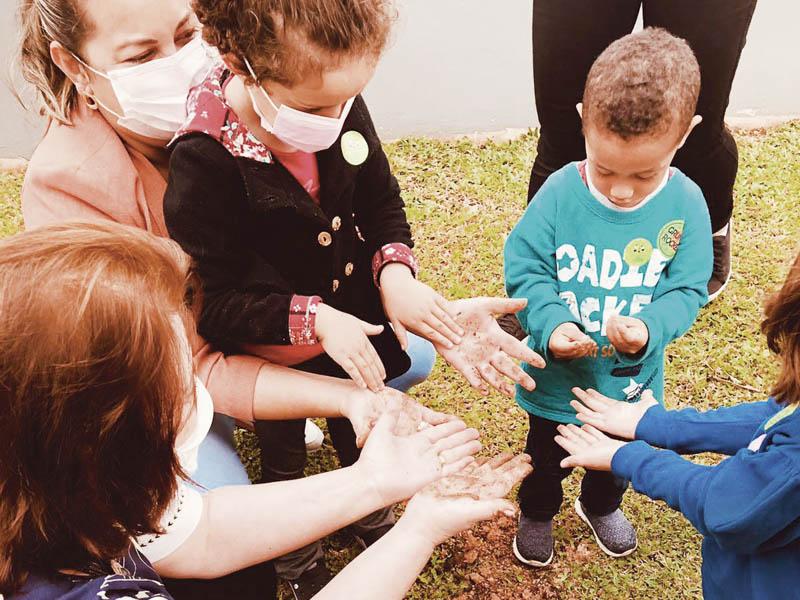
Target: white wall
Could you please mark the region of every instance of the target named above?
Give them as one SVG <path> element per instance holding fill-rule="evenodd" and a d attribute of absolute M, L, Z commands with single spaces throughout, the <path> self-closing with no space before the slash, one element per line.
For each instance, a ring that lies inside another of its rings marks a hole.
<path fill-rule="evenodd" d="M 366 93 L 373 115 L 381 133 L 387 139 L 413 134 L 444 135 L 535 126 L 531 58 L 531 0 L 397 0 L 400 15 L 393 42 Z M 729 114 L 736 116 L 779 116 L 800 114 L 800 68 L 795 57 L 800 56 L 800 38 L 795 30 L 800 18 L 800 3 L 795 0 L 760 0 L 733 89 Z M 4 82 L 0 86 L 0 157 L 28 156 L 40 134 L 37 119 L 22 112 Z M 0 64 L 12 59 L 16 32 L 14 17 L 15 0 L 0 0 Z"/>

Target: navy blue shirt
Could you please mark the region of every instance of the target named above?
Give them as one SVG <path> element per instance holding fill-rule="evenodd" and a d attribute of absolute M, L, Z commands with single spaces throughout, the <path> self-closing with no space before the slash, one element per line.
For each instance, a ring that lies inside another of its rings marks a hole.
<path fill-rule="evenodd" d="M 174 600 L 147 559 L 133 547 L 127 555 L 115 561 L 113 566 L 108 564 L 108 574 L 83 576 L 56 574 L 46 576 L 38 575 L 31 575 L 21 591 L 5 597 L 9 600 L 115 600 Z"/>
<path fill-rule="evenodd" d="M 615 453 L 611 469 L 617 475 L 631 480 L 635 489 L 682 512 L 703 536 L 703 591 L 705 600 L 781 600 L 800 597 L 800 411 L 797 404 L 783 406 L 772 400 L 703 412 L 689 409 L 668 412 L 658 405 L 650 408 L 637 427 L 635 440 Z M 731 455 L 714 467 L 688 462 L 669 449 L 686 454 L 708 451 Z M 668 450 L 655 450 L 648 443 Z"/>

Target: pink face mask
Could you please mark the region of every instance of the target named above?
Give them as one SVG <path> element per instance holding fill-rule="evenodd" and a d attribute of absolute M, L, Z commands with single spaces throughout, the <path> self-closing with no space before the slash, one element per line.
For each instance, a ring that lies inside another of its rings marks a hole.
<path fill-rule="evenodd" d="M 285 143 L 299 150 L 310 153 L 315 153 L 330 148 L 338 139 L 355 98 L 350 98 L 345 104 L 339 117 L 333 118 L 307 113 L 291 108 L 286 105 L 276 106 L 262 86 L 258 86 L 259 90 L 277 113 L 274 121 L 270 122 L 263 114 L 259 108 L 251 88 L 247 87 L 255 112 L 260 118 L 262 128 L 271 133 Z M 245 57 L 244 61 L 253 79 L 258 81 L 249 62 Z"/>

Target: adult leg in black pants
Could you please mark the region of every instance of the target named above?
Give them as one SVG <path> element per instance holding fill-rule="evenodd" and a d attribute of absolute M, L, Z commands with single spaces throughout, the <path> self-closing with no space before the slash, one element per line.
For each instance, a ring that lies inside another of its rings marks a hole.
<path fill-rule="evenodd" d="M 756 0 L 644 0 L 644 23 L 648 26 L 662 27 L 679 37 L 686 39 L 700 63 L 702 83 L 697 112 L 703 117 L 703 121 L 692 133 L 676 155 L 674 164 L 699 185 L 705 196 L 711 218 L 714 241 L 714 271 L 709 286 L 709 294 L 714 299 L 727 284 L 731 271 L 731 217 L 733 209 L 733 190 L 738 168 L 738 152 L 734 138 L 724 125 L 724 118 L 734 77 L 756 5 Z"/>
<path fill-rule="evenodd" d="M 708 291 L 715 295 L 721 291 L 730 274 L 730 220 L 738 159 L 735 142 L 725 127 L 723 121 L 734 76 L 757 0 L 585 0 L 533 0 L 533 56 L 536 105 L 541 127 L 537 156 L 532 171 L 528 195 L 529 201 L 551 173 L 571 161 L 585 159 L 585 152 L 580 120 L 574 106 L 582 97 L 586 77 L 595 58 L 613 41 L 630 32 L 642 4 L 645 25 L 663 27 L 675 35 L 686 39 L 696 54 L 701 69 L 702 85 L 698 108 L 704 122 L 690 135 L 685 146 L 676 155 L 675 164 L 699 185 L 704 192 L 712 219 L 713 231 L 722 234 L 715 237 L 715 267 Z"/>

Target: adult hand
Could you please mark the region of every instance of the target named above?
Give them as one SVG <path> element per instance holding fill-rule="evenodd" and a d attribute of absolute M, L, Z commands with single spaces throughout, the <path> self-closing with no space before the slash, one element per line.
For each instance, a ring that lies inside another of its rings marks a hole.
<path fill-rule="evenodd" d="M 407 329 L 443 347 L 451 347 L 460 342 L 463 331 L 455 320 L 455 316 L 447 300 L 428 286 L 417 280 L 406 265 L 399 263 L 394 263 L 385 266 L 380 274 L 380 290 L 382 302 L 386 314 L 403 349 L 408 350 Z"/>
<path fill-rule="evenodd" d="M 569 322 L 560 325 L 552 332 L 548 345 L 549 350 L 556 359 L 570 360 L 584 357 L 594 352 L 597 348 L 596 342 L 589 336 L 582 331 L 575 323 Z"/>
<path fill-rule="evenodd" d="M 383 363 L 377 352 L 369 340 L 369 336 L 379 335 L 383 330 L 383 325 L 372 325 L 344 312 L 335 309 L 321 302 L 317 307 L 316 326 L 316 334 L 324 350 L 351 378 L 358 386 L 375 391 L 383 390 L 386 373 Z"/>
<path fill-rule="evenodd" d="M 620 315 L 615 315 L 609 319 L 606 326 L 607 336 L 609 340 L 618 352 L 625 354 L 635 354 L 645 347 L 649 339 L 649 332 L 645 323 L 639 319 Z"/>
<path fill-rule="evenodd" d="M 359 448 L 363 446 L 378 419 L 386 412 L 397 412 L 398 418 L 394 430 L 395 435 L 411 435 L 428 426 L 439 425 L 449 421 L 458 420 L 455 416 L 437 412 L 424 406 L 405 394 L 386 386 L 381 392 L 359 389 L 354 391 L 342 400 L 340 411 L 342 415 L 350 420 L 357 437 L 356 443 Z"/>
<path fill-rule="evenodd" d="M 628 442 L 626 442 L 610 438 L 588 424 L 580 428 L 572 424 L 558 426 L 559 435 L 555 436 L 555 442 L 570 454 L 559 463 L 562 468 L 571 468 L 579 466 L 594 470 L 611 471 L 611 464 L 614 454 Z"/>
<path fill-rule="evenodd" d="M 516 506 L 505 498 L 514 486 L 532 472 L 529 455 L 514 456 L 503 454 L 490 461 L 475 462 L 460 472 L 432 483 L 416 494 L 411 500 L 398 526 L 411 528 L 424 535 L 435 545 L 468 528 L 479 521 L 489 519 L 501 513 L 512 517 L 516 512 Z"/>
<path fill-rule="evenodd" d="M 481 449 L 478 430 L 468 428 L 461 420 L 454 420 L 422 429 L 410 435 L 399 435 L 395 432 L 401 425 L 401 415 L 397 412 L 387 412 L 381 416 L 367 439 L 359 459 L 355 465 L 373 485 L 385 506 L 407 499 L 423 487 L 442 477 L 456 473 L 471 463 L 473 455 Z"/>
<path fill-rule="evenodd" d="M 632 403 L 614 400 L 603 395 L 592 389 L 583 390 L 573 387 L 572 392 L 579 399 L 571 401 L 571 405 L 576 411 L 579 420 L 602 431 L 615 436 L 630 440 L 635 439 L 636 428 L 647 410 L 658 403 L 654 397 L 651 390 L 645 390 L 638 402 Z"/>
<path fill-rule="evenodd" d="M 473 387 L 488 395 L 487 384 L 509 396 L 514 396 L 514 383 L 518 383 L 527 390 L 535 389 L 535 382 L 514 360 L 520 360 L 540 369 L 545 367 L 544 359 L 525 344 L 502 330 L 495 319 L 497 315 L 517 312 L 526 306 L 528 300 L 522 299 L 492 298 L 483 297 L 452 301 L 451 305 L 457 320 L 464 330 L 464 336 L 460 344 L 450 348 L 435 344 L 436 350 L 450 365 L 461 373 Z"/>

